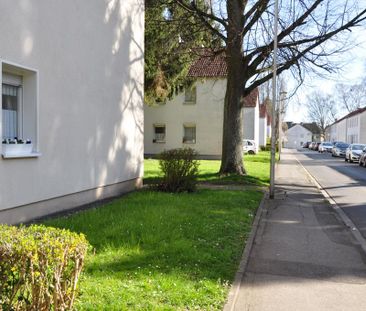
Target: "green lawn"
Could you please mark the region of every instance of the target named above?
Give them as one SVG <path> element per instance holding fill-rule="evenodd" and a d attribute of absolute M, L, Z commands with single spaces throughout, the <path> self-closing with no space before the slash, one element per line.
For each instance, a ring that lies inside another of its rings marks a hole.
<path fill-rule="evenodd" d="M 48 220 L 44 224 L 84 233 L 94 249 L 95 254 L 89 254 L 80 284 L 81 292 L 76 304 L 77 310 L 221 310 L 227 295 L 228 286 L 233 279 L 243 250 L 244 242 L 250 231 L 253 216 L 263 195 L 257 191 L 237 191 L 201 190 L 195 193 L 170 194 L 147 191 L 135 192 L 104 206 L 75 214 L 69 217 Z"/>
<path fill-rule="evenodd" d="M 220 177 L 217 173 L 220 167 L 220 160 L 200 160 L 199 175 L 199 181 L 204 182 L 208 182 L 216 184 L 230 184 L 234 183 L 238 184 L 249 184 L 261 186 L 269 186 L 270 152 L 264 151 L 265 152 L 260 152 L 256 155 L 244 155 L 244 165 L 247 171 L 247 176 L 241 176 L 235 175 Z M 148 159 L 144 161 L 145 168 L 144 183 L 147 184 L 156 183 L 159 179 L 160 174 L 158 160 L 154 159 Z"/>
<path fill-rule="evenodd" d="M 200 190 L 194 193 L 170 194 L 144 190 L 130 194 L 105 205 L 67 217 L 49 220 L 44 224 L 84 233 L 94 250 L 88 257 L 80 284 L 81 292 L 76 303 L 76 309 L 82 310 L 220 310 L 225 302 L 230 284 L 237 269 L 246 239 L 251 229 L 252 220 L 263 194 L 255 190 L 238 191 L 220 190 Z M 217 175 L 220 161 L 200 161 L 199 181 L 215 183 L 246 184 L 267 186 L 269 178 L 269 152 L 262 152 L 257 155 L 245 155 L 245 166 L 248 172 L 247 176 L 229 176 L 222 178 Z M 157 181 L 159 177 L 158 160 L 145 160 L 145 181 L 152 183 Z"/>

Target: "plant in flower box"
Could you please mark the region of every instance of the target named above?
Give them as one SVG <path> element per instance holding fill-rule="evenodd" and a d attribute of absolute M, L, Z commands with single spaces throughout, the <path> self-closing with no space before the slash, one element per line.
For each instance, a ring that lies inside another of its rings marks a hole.
<path fill-rule="evenodd" d="M 32 153 L 33 149 L 33 145 L 31 141 L 32 140 L 26 139 L 27 140 L 19 139 L 15 137 L 14 139 L 8 139 L 10 138 L 4 139 L 2 141 L 2 154 L 5 156 L 19 156 L 28 154 Z"/>

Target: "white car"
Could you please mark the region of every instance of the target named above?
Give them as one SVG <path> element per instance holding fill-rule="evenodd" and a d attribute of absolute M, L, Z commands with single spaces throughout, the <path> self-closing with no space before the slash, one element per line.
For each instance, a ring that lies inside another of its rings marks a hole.
<path fill-rule="evenodd" d="M 365 144 L 350 144 L 346 151 L 345 161 L 348 162 L 352 163 L 354 161 L 359 162 L 360 156 L 363 150 L 366 146 Z"/>
<path fill-rule="evenodd" d="M 254 140 L 244 139 L 243 142 L 243 149 L 244 153 L 252 154 L 256 154 L 258 151 L 256 144 Z"/>
<path fill-rule="evenodd" d="M 320 153 L 327 152 L 331 152 L 333 147 L 333 144 L 330 142 L 322 142 L 319 146 L 318 150 Z"/>

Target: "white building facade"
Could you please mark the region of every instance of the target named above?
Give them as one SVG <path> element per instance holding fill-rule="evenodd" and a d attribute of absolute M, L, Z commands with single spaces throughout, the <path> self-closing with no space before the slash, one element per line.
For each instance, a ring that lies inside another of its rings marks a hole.
<path fill-rule="evenodd" d="M 365 108 L 361 108 L 345 116 L 331 125 L 327 129 L 327 134 L 331 142 L 332 141 L 340 141 L 348 143 L 366 143 L 366 106 Z"/>
<path fill-rule="evenodd" d="M 226 64 L 222 56 L 217 56 L 212 59 L 209 57 L 199 60 L 192 65 L 188 75 L 196 79 L 192 88 L 184 90 L 165 103 L 152 106 L 145 105 L 144 112 L 145 157 L 153 157 L 165 150 L 188 147 L 195 149 L 199 153 L 201 158 L 210 159 L 220 159 L 222 150 L 223 117 L 226 88 Z M 245 98 L 243 112 L 243 138 L 255 140 L 258 147 L 259 133 L 259 118 L 258 91 L 257 90 Z"/>
<path fill-rule="evenodd" d="M 286 137 L 285 142 L 284 144 L 285 148 L 296 149 L 301 147 L 303 143 L 307 142 L 308 141 L 312 141 L 312 132 L 304 127 L 300 124 L 296 124 L 288 129 L 286 133 Z"/>
<path fill-rule="evenodd" d="M 48 214 L 58 212 L 130 191 L 141 185 L 143 173 L 143 104 L 144 2 L 133 0 L 115 1 L 113 5 L 104 1 L 44 1 L 40 2 L 15 0 L 1 2 L 0 7 L 3 17 L 0 21 L 0 33 L 1 39 L 0 58 L 2 91 L 0 125 L 1 136 L 3 141 L 0 151 L 0 223 L 19 223 Z M 16 136 L 18 144 L 14 144 Z"/>

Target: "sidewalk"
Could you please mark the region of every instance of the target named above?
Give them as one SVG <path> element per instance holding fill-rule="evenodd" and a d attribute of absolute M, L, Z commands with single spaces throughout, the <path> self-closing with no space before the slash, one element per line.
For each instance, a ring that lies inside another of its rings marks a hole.
<path fill-rule="evenodd" d="M 276 195 L 274 200 L 265 200 L 264 208 L 246 269 L 237 292 L 231 294 L 231 302 L 225 306 L 225 310 L 256 311 L 301 310 L 353 310 L 366 310 L 366 256 L 350 233 L 349 229 L 343 224 L 337 215 L 312 183 L 296 160 L 296 152 L 285 150 L 276 169 Z"/>

